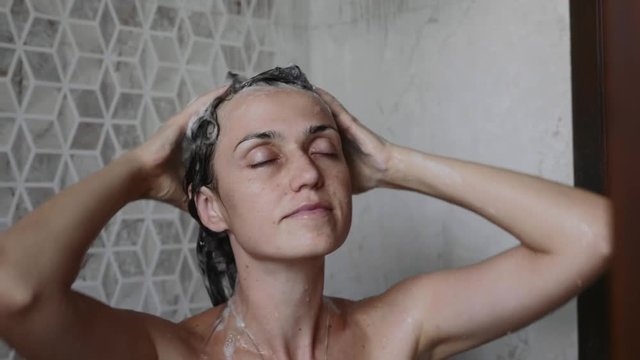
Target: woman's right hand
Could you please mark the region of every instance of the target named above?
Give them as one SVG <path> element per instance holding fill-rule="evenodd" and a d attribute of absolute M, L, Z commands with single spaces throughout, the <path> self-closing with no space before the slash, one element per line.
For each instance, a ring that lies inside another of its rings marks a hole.
<path fill-rule="evenodd" d="M 184 173 L 184 167 L 181 160 L 181 145 L 190 120 L 196 116 L 218 96 L 228 88 L 225 86 L 214 90 L 195 99 L 180 112 L 170 118 L 146 141 L 131 151 L 129 155 L 133 156 L 139 163 L 142 171 L 141 176 L 144 188 L 143 197 L 168 203 L 186 211 L 186 197 L 182 187 L 182 180 Z"/>
<path fill-rule="evenodd" d="M 335 97 L 323 89 L 316 88 L 316 92 L 330 108 L 342 136 L 343 146 L 345 150 L 345 156 L 349 165 L 352 182 L 352 189 L 355 194 L 364 192 L 377 187 L 387 185 L 386 180 L 393 145 L 363 125 L 359 120 L 349 113 Z"/>

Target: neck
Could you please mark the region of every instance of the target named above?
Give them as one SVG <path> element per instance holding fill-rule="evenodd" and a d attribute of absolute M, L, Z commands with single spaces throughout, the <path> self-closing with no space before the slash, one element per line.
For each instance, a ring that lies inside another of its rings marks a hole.
<path fill-rule="evenodd" d="M 277 358 L 312 358 L 317 354 L 323 354 L 327 334 L 328 314 L 325 309 L 323 296 L 324 276 L 324 257 L 284 262 L 259 261 L 242 257 L 236 259 L 238 267 L 238 276 L 234 295 L 230 301 L 230 307 L 248 331 L 260 350 Z"/>

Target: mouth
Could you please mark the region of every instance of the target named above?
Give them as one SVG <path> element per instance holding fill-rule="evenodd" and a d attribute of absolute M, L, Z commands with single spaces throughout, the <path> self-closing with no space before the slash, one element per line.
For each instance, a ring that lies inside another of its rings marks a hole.
<path fill-rule="evenodd" d="M 307 203 L 303 204 L 285 216 L 283 219 L 290 218 L 308 217 L 319 216 L 323 216 L 329 213 L 332 209 L 330 205 L 320 202 L 314 203 Z"/>

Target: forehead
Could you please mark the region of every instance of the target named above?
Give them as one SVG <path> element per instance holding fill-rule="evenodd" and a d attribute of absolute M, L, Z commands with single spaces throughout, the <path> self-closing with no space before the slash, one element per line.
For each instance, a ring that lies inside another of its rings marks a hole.
<path fill-rule="evenodd" d="M 300 124 L 314 123 L 319 124 L 333 124 L 333 118 L 327 105 L 314 93 L 304 90 L 293 88 L 264 87 L 246 88 L 218 108 L 218 116 L 220 123 L 221 131 L 229 134 L 248 131 L 295 127 Z"/>

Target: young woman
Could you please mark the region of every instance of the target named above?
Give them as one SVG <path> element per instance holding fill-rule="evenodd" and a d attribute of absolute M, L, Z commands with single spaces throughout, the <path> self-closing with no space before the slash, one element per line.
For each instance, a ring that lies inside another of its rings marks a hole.
<path fill-rule="evenodd" d="M 297 67 L 273 69 L 256 77 L 204 95 L 165 123 L 147 142 L 115 160 L 99 172 L 58 194 L 4 233 L 0 237 L 0 336 L 28 359 L 408 359 L 417 358 L 442 359 L 505 334 L 535 320 L 577 294 L 605 268 L 611 252 L 609 201 L 598 195 L 509 171 L 423 153 L 389 143 L 366 128 L 325 91 L 311 87 Z M 220 235 L 210 240 L 230 244 L 237 272 L 233 296 L 222 304 L 177 324 L 146 314 L 111 308 L 70 289 L 86 250 L 107 220 L 128 202 L 146 198 L 167 202 L 185 209 L 189 207 L 207 233 Z M 478 213 L 518 238 L 522 244 L 475 265 L 406 279 L 379 296 L 357 301 L 323 297 L 324 257 L 344 243 L 351 223 L 351 195 L 378 187 L 403 189 L 443 199 Z M 187 168 L 188 202 L 182 190 L 180 148 L 186 132 L 195 144 Z"/>

